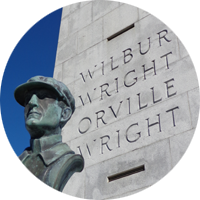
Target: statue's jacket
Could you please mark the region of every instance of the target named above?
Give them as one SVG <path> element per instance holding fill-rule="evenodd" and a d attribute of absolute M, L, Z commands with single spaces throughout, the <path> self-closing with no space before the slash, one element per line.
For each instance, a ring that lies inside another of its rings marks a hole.
<path fill-rule="evenodd" d="M 57 190 L 62 191 L 67 182 L 72 175 L 76 172 L 81 172 L 84 166 L 84 161 L 82 156 L 73 152 L 66 143 L 62 143 L 62 135 L 54 135 L 52 136 L 46 137 L 38 139 L 31 139 L 30 143 L 30 147 L 26 148 L 24 152 L 18 157 L 26 167 L 37 177 L 43 182 Z"/>

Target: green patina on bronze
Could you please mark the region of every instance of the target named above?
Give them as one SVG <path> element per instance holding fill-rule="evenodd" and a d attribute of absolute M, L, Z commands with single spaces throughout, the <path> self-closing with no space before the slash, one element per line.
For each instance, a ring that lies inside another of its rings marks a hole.
<path fill-rule="evenodd" d="M 75 109 L 75 101 L 69 89 L 61 82 L 49 77 L 37 76 L 30 79 L 25 83 L 17 87 L 14 94 L 16 101 L 21 105 L 25 107 L 24 112 L 25 122 L 26 128 L 30 134 L 31 138 L 30 143 L 30 147 L 26 148 L 24 152 L 19 157 L 25 166 L 38 178 L 48 185 L 60 191 L 62 191 L 67 182 L 74 173 L 82 171 L 84 165 L 84 161 L 82 156 L 74 153 L 66 143 L 62 143 L 61 131 L 64 126 L 71 117 Z"/>

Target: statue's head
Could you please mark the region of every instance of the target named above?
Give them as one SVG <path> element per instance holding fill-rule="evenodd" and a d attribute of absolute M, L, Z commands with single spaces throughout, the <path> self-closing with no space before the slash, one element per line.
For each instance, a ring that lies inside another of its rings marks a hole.
<path fill-rule="evenodd" d="M 30 134 L 32 138 L 39 138 L 45 135 L 47 136 L 53 134 L 57 134 L 59 130 L 61 130 L 70 118 L 73 113 L 75 109 L 75 101 L 71 93 L 65 84 L 54 79 L 49 77 L 37 76 L 30 79 L 25 83 L 17 87 L 14 94 L 17 102 L 21 105 L 25 107 L 24 111 L 25 123 L 26 127 Z"/>

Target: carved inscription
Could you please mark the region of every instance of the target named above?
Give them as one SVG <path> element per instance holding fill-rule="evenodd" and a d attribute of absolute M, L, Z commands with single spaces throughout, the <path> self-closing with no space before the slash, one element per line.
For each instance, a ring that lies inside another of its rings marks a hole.
<path fill-rule="evenodd" d="M 77 148 L 79 153 L 88 158 L 90 158 L 93 156 L 97 156 L 94 152 L 89 149 L 92 148 L 95 143 L 99 143 L 97 144 L 99 151 L 99 155 L 103 155 L 121 148 L 125 148 L 129 144 L 133 144 L 133 150 L 135 146 L 134 144 L 140 141 L 142 141 L 142 139 L 154 136 L 159 136 L 159 134 L 163 134 L 167 131 L 176 127 L 177 121 L 177 116 L 179 112 L 179 106 L 178 106 L 170 108 L 164 111 L 162 109 L 162 114 L 160 113 L 156 114 L 150 118 L 146 118 L 144 117 L 141 121 L 141 118 L 138 122 L 137 119 L 133 119 L 133 122 L 122 130 L 117 130 L 113 128 L 111 137 L 108 133 L 96 139 L 91 143 L 91 141 L 87 141 L 85 145 L 78 146 Z M 166 120 L 167 118 L 168 127 L 164 129 L 162 125 L 163 120 Z M 82 149 L 85 149 L 84 152 L 87 152 L 87 155 L 83 154 L 82 153 Z M 140 125 L 144 125 L 145 123 L 145 128 Z M 123 146 L 120 144 L 123 143 Z M 124 144 L 127 143 L 127 145 Z"/>
<path fill-rule="evenodd" d="M 99 96 L 100 100 L 104 100 L 105 97 L 110 97 L 124 89 L 138 85 L 140 81 L 147 80 L 147 76 L 155 76 L 160 72 L 157 72 L 157 68 L 159 68 L 158 64 L 162 59 L 162 63 L 165 63 L 166 70 L 169 69 L 169 61 L 174 52 L 170 51 L 160 56 L 157 60 L 154 59 L 140 66 L 133 66 L 133 69 L 127 71 L 124 66 L 123 74 L 122 78 L 117 77 L 112 80 L 111 83 L 106 82 L 92 89 L 98 94 L 95 96 Z M 105 75 L 109 76 L 109 73 L 111 73 L 122 66 L 115 62 L 115 59 L 112 55 L 110 58 L 110 63 L 106 64 L 108 68 L 110 65 L 110 71 L 107 73 L 105 73 L 105 63 L 103 60 L 100 65 L 94 65 L 94 71 L 89 70 L 89 69 L 85 71 L 80 73 L 81 80 L 83 81 L 83 85 L 87 81 L 94 81 L 96 80 L 95 77 L 100 75 L 105 76 Z M 123 58 L 123 65 L 129 64 L 134 59 L 134 54 L 132 48 L 128 48 L 121 51 Z M 168 43 L 172 41 L 168 37 L 168 30 L 163 30 L 158 33 L 157 46 L 159 47 L 164 45 L 164 43 Z M 93 99 L 91 97 L 91 90 L 82 95 L 78 96 L 79 100 L 84 107 L 86 103 L 92 103 Z M 146 50 L 142 50 L 142 42 L 138 43 L 139 48 L 138 51 L 140 52 L 141 56 L 145 56 L 149 52 L 151 51 L 151 39 L 149 36 L 148 41 L 148 47 Z M 136 75 L 142 68 L 142 79 Z M 119 83 L 124 86 L 119 88 Z M 96 70 L 98 67 L 102 70 Z M 143 57 L 140 58 L 143 59 Z"/>
<path fill-rule="evenodd" d="M 124 112 L 124 116 L 122 114 L 121 117 L 124 117 L 128 115 L 129 115 L 136 110 L 131 110 L 131 104 L 137 104 L 138 111 L 143 110 L 149 107 L 150 105 L 144 101 L 145 93 L 138 93 L 137 96 L 138 97 L 137 102 L 133 101 L 131 97 L 127 98 L 126 101 L 120 101 L 117 103 L 112 104 L 105 108 L 94 112 L 92 119 L 88 118 L 90 117 L 85 117 L 80 120 L 78 127 L 78 132 L 82 134 L 87 132 L 93 125 L 97 130 L 98 128 L 108 124 L 106 120 L 107 115 L 111 116 L 114 119 L 112 120 L 117 119 L 121 110 L 122 104 L 126 104 L 126 111 Z M 174 79 L 171 79 L 163 83 L 163 90 L 165 90 L 165 96 L 163 97 L 156 97 L 155 92 L 156 88 L 154 87 L 149 89 L 149 95 L 151 98 L 151 105 L 156 104 L 173 96 L 177 93 L 173 85 Z"/>
<path fill-rule="evenodd" d="M 135 60 L 135 48 L 127 47 L 126 49 L 122 49 L 121 52 L 120 61 L 113 56 L 107 57 L 110 59 L 108 64 L 104 61 L 94 65 L 94 70 L 88 69 L 79 73 L 81 79 L 83 84 L 90 82 L 90 91 L 85 91 L 85 96 L 83 93 L 76 98 L 84 109 L 87 105 L 88 112 L 93 101 L 107 102 L 104 107 L 97 107 L 96 110 L 92 110 L 90 115 L 82 117 L 77 125 L 79 134 L 83 135 L 101 129 L 99 128 L 107 127 L 112 123 L 126 118 L 126 117 L 136 113 L 144 111 L 153 106 L 172 98 L 177 95 L 178 91 L 176 89 L 176 81 L 174 77 L 168 77 L 164 80 L 159 80 L 156 84 L 140 89 L 140 84 L 142 84 L 150 79 L 156 79 L 159 74 L 164 72 L 159 69 L 163 68 L 166 72 L 171 69 L 170 63 L 173 55 L 173 51 L 169 50 L 155 59 L 144 59 L 144 63 L 139 66 L 132 65 L 130 69 L 130 64 Z M 180 110 L 179 106 L 177 104 L 163 110 L 154 114 L 153 116 L 144 118 L 139 120 L 136 118 L 126 126 L 125 130 L 114 129 L 110 131 L 115 134 L 115 147 L 111 145 L 112 138 L 108 132 L 91 141 L 96 144 L 99 140 L 99 155 L 102 155 L 118 149 L 122 148 L 121 141 L 125 141 L 129 144 L 134 144 L 145 138 L 152 137 L 152 135 L 158 134 L 162 134 L 167 131 L 163 126 L 163 120 L 167 118 L 168 129 L 172 129 L 177 126 L 177 115 Z M 148 37 L 145 41 L 141 41 L 136 44 L 141 60 L 152 51 L 152 37 Z M 157 48 L 160 48 L 173 42 L 166 29 L 156 33 Z M 96 78 L 108 76 L 123 67 L 123 68 L 119 77 L 113 77 L 106 82 L 93 86 Z M 81 146 L 76 147 L 81 155 L 84 147 L 89 159 L 94 155 L 89 144 L 93 144 L 89 142 Z M 137 92 L 132 95 L 130 88 L 132 89 L 137 88 Z M 145 124 L 145 130 L 141 129 L 141 124 Z M 126 97 L 120 94 L 126 90 Z M 115 96 L 115 102 L 108 101 Z M 97 94 L 94 99 L 90 92 Z M 162 93 L 160 92 L 160 88 L 162 88 Z M 159 66 L 161 62 L 163 66 Z M 129 64 L 129 68 L 125 67 Z"/>

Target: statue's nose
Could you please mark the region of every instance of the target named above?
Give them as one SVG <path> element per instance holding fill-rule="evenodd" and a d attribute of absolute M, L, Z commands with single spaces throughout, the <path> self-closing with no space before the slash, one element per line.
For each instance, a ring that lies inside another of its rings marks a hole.
<path fill-rule="evenodd" d="M 33 94 L 31 98 L 28 103 L 30 107 L 37 107 L 38 105 L 38 98 L 36 94 Z"/>

